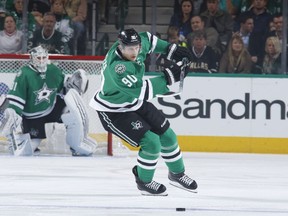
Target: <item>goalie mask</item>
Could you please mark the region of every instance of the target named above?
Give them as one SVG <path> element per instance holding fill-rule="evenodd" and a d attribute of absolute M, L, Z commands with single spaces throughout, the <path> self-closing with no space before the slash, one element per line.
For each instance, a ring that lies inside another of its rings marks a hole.
<path fill-rule="evenodd" d="M 41 73 L 45 73 L 47 69 L 48 59 L 48 51 L 44 48 L 42 46 L 38 46 L 30 50 L 30 57 L 31 63 L 34 67 L 36 69 Z"/>

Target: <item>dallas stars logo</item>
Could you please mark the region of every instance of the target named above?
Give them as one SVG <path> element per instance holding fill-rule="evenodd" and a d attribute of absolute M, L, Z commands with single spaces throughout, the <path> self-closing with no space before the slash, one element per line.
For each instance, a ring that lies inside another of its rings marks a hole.
<path fill-rule="evenodd" d="M 132 122 L 131 125 L 134 127 L 131 129 L 136 130 L 140 130 L 138 129 L 143 128 L 142 122 L 138 120 L 136 122 Z"/>
<path fill-rule="evenodd" d="M 48 101 L 46 102 L 50 103 L 50 97 L 55 91 L 56 93 L 56 88 L 50 89 L 48 88 L 46 83 L 44 83 L 43 87 L 37 91 L 34 91 L 35 96 L 36 94 L 35 105 L 36 105 L 44 101 Z"/>

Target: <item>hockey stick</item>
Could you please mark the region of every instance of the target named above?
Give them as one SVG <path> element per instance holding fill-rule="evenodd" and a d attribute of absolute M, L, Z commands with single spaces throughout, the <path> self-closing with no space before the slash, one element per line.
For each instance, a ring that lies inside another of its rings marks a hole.
<path fill-rule="evenodd" d="M 187 58 L 183 58 L 182 61 L 181 73 L 180 74 L 179 87 L 178 91 L 174 92 L 176 91 L 170 91 L 164 94 L 158 95 L 155 96 L 157 97 L 171 97 L 176 96 L 182 93 L 183 91 L 184 84 L 185 72 L 186 68 L 188 65 L 188 60 Z"/>

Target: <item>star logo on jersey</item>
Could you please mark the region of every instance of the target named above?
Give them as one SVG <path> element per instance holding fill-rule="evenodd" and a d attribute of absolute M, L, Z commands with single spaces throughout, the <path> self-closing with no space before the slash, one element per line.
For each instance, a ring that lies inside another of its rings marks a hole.
<path fill-rule="evenodd" d="M 48 88 L 46 83 L 44 83 L 43 87 L 37 91 L 34 91 L 34 94 L 36 94 L 35 106 L 36 105 L 44 101 L 48 101 L 46 102 L 50 103 L 50 97 L 55 91 L 56 93 L 56 88 L 50 89 Z"/>
<path fill-rule="evenodd" d="M 125 65 L 121 64 L 117 64 L 115 67 L 115 72 L 119 74 L 121 74 L 125 72 L 126 70 L 126 69 Z"/>
<path fill-rule="evenodd" d="M 143 128 L 142 122 L 138 120 L 136 122 L 132 122 L 131 125 L 134 127 L 131 129 L 135 130 L 138 130 L 142 128 Z"/>

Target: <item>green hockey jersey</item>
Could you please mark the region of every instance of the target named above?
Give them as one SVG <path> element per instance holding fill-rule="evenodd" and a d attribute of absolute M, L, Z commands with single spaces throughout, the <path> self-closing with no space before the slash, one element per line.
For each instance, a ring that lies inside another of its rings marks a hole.
<path fill-rule="evenodd" d="M 36 71 L 33 67 L 27 65 L 27 66 L 22 67 L 20 71 L 15 78 L 13 88 L 9 92 L 7 96 L 9 100 L 9 107 L 13 108 L 19 115 L 23 115 L 27 118 L 37 118 L 45 116 L 49 114 L 53 109 L 56 102 L 56 94 L 60 92 L 63 89 L 64 75 L 59 68 L 52 64 L 48 64 L 46 73 L 40 73 Z"/>
<path fill-rule="evenodd" d="M 91 100 L 89 105 L 96 110 L 100 111 L 115 112 L 125 112 L 137 110 L 142 105 L 143 101 L 152 99 L 157 94 L 163 94 L 169 91 L 165 77 L 162 73 L 158 76 L 148 79 L 144 79 L 145 67 L 144 63 L 147 54 L 153 53 L 166 53 L 169 43 L 160 39 L 159 39 L 148 32 L 139 33 L 141 40 L 141 48 L 136 61 L 125 60 L 122 56 L 121 52 L 118 48 L 119 42 L 115 42 L 107 54 L 102 64 L 101 79 L 101 86 L 99 92 L 98 90 Z"/>

